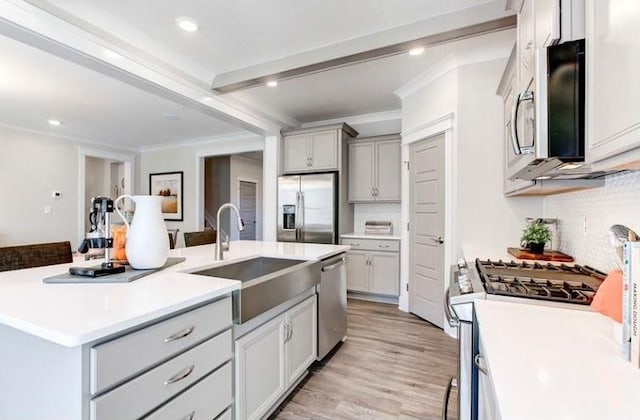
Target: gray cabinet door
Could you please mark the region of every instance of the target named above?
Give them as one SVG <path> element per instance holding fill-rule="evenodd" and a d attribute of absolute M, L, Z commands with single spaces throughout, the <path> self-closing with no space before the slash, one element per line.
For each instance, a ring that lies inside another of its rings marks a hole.
<path fill-rule="evenodd" d="M 338 135 L 337 130 L 333 130 L 329 131 L 324 131 L 310 134 L 310 169 L 315 171 L 334 170 L 338 170 Z"/>
<path fill-rule="evenodd" d="M 300 135 L 296 135 L 284 137 L 283 142 L 283 172 L 287 173 L 303 171 L 308 171 L 310 160 L 309 161 L 310 153 L 309 146 L 310 134 L 302 134 Z"/>
<path fill-rule="evenodd" d="M 235 394 L 236 408 L 236 419 L 242 420 L 249 419 L 260 419 L 273 406 L 286 390 L 285 363 L 285 330 L 284 323 L 286 314 L 282 314 L 250 333 L 236 340 L 235 360 L 236 364 L 236 390 Z"/>
<path fill-rule="evenodd" d="M 314 295 L 287 312 L 287 321 L 289 325 L 290 333 L 289 339 L 286 343 L 286 365 L 287 387 L 293 384 L 306 370 L 316 359 L 317 341 L 317 308 L 316 295 Z"/>
<path fill-rule="evenodd" d="M 348 168 L 349 172 L 348 185 L 348 201 L 374 201 L 374 162 L 375 148 L 373 142 L 364 142 L 362 143 L 353 143 L 349 144 L 349 164 Z"/>
<path fill-rule="evenodd" d="M 401 197 L 401 165 L 400 144 L 400 140 L 392 140 L 388 141 L 382 141 L 376 142 L 376 151 L 375 170 L 376 168 L 375 196 L 376 200 L 383 201 L 400 201 Z"/>
<path fill-rule="evenodd" d="M 364 251 L 348 251 L 347 254 L 348 258 L 347 265 L 347 289 L 352 291 L 367 292 L 369 291 L 369 273 L 368 252 Z"/>
<path fill-rule="evenodd" d="M 395 252 L 372 252 L 369 253 L 371 265 L 370 293 L 398 296 L 399 294 L 399 254 Z"/>

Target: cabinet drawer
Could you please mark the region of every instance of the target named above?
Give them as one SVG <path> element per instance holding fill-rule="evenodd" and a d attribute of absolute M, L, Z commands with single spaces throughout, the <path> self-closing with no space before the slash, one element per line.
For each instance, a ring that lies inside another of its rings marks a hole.
<path fill-rule="evenodd" d="M 145 418 L 145 420 L 187 419 L 192 420 L 210 420 L 215 418 L 225 409 L 231 405 L 232 401 L 232 369 L 230 361 L 215 372 L 208 376 L 198 383 Z"/>
<path fill-rule="evenodd" d="M 351 245 L 353 250 L 363 250 L 386 251 L 391 251 L 398 252 L 400 249 L 400 245 L 399 241 L 395 240 L 358 239 L 350 238 L 342 238 L 341 240 L 342 244 L 347 245 Z"/>
<path fill-rule="evenodd" d="M 220 331 L 229 327 L 232 323 L 231 299 L 228 297 L 183 314 L 174 317 L 108 342 L 93 347 L 90 352 L 91 373 L 90 388 L 92 395 L 133 376 L 137 373 L 150 367 Z"/>
<path fill-rule="evenodd" d="M 92 400 L 90 404 L 90 419 L 95 420 L 105 420 L 139 418 L 194 383 L 225 362 L 232 358 L 232 347 L 231 330 L 227 330 L 221 334 L 168 361 L 103 395 Z M 122 353 L 121 358 L 125 359 L 132 354 Z"/>

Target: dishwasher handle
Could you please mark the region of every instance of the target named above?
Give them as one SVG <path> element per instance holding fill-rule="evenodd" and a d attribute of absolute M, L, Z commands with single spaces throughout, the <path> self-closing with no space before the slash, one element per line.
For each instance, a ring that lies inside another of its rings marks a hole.
<path fill-rule="evenodd" d="M 331 271 L 343 265 L 347 262 L 348 258 L 346 256 L 342 256 L 340 260 L 332 264 L 328 265 L 322 267 L 321 270 L 323 272 Z"/>

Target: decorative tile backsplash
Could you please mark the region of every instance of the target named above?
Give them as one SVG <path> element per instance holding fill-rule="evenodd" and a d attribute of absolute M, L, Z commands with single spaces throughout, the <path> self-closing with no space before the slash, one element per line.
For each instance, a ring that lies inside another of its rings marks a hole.
<path fill-rule="evenodd" d="M 617 267 L 617 258 L 613 249 L 609 242 L 608 230 L 612 224 L 621 224 L 629 227 L 640 234 L 640 172 L 628 172 L 607 177 L 604 187 L 558 195 L 549 196 L 544 199 L 544 217 L 558 218 L 558 230 L 559 250 L 573 256 L 577 263 L 587 264 L 604 271 L 608 271 Z"/>
<path fill-rule="evenodd" d="M 401 207 L 400 203 L 363 203 L 361 204 L 354 204 L 354 232 L 364 232 L 365 221 L 372 220 L 391 221 L 393 225 L 393 234 L 399 234 L 401 221 Z"/>

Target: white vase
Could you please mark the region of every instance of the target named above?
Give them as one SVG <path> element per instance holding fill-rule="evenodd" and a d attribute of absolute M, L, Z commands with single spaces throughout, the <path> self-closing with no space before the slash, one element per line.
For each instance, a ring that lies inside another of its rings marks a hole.
<path fill-rule="evenodd" d="M 135 269 L 152 269 L 162 267 L 166 262 L 169 249 L 169 240 L 161 209 L 162 197 L 145 195 L 121 195 L 114 203 L 114 207 L 127 226 L 126 255 L 130 266 Z M 135 212 L 130 224 L 117 207 L 118 201 L 127 197 L 135 203 Z"/>

